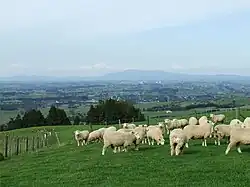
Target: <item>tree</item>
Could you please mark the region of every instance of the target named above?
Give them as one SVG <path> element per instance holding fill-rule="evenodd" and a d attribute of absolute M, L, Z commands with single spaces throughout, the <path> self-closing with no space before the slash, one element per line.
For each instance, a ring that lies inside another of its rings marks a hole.
<path fill-rule="evenodd" d="M 25 113 L 22 119 L 22 128 L 25 128 L 37 126 L 41 126 L 45 125 L 45 119 L 43 115 L 40 110 L 37 110 L 34 109 L 30 110 L 26 112 Z"/>
<path fill-rule="evenodd" d="M 118 101 L 113 99 L 109 99 L 105 101 L 99 101 L 99 103 L 95 106 L 91 105 L 89 110 L 87 113 L 87 122 L 90 123 L 95 124 L 104 123 L 105 121 L 110 124 L 116 124 L 120 118 L 121 122 L 131 122 L 133 118 L 135 122 L 136 121 L 141 121 L 145 120 L 145 116 L 141 113 L 140 109 L 135 108 L 132 103 L 125 101 Z"/>
<path fill-rule="evenodd" d="M 74 119 L 73 125 L 79 125 L 81 121 L 81 119 L 77 114 Z"/>
<path fill-rule="evenodd" d="M 68 117 L 67 116 L 66 112 L 62 109 L 56 108 L 56 107 L 52 105 L 49 111 L 49 113 L 46 119 L 47 124 L 50 125 L 54 126 L 55 125 L 70 125 L 71 123 Z"/>

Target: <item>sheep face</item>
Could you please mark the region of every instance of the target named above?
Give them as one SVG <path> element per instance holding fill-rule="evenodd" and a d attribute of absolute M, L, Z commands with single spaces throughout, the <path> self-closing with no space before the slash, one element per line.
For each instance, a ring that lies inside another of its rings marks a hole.
<path fill-rule="evenodd" d="M 164 126 L 163 122 L 159 122 L 158 124 L 160 127 L 164 127 Z"/>
<path fill-rule="evenodd" d="M 132 133 L 136 138 L 137 140 L 141 139 L 141 137 L 139 133 L 134 131 L 131 131 L 131 135 Z"/>
<path fill-rule="evenodd" d="M 157 143 L 160 145 L 164 145 L 165 141 L 164 138 L 160 138 L 162 139 L 158 139 Z"/>

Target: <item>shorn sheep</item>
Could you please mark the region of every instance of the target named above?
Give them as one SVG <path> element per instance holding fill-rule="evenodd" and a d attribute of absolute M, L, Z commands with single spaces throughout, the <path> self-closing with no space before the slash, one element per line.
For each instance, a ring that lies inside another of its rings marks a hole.
<path fill-rule="evenodd" d="M 203 121 L 207 121 L 208 120 L 207 116 L 203 116 L 199 118 L 198 122 L 200 125 Z"/>
<path fill-rule="evenodd" d="M 240 145 L 242 144 L 249 145 L 250 143 L 250 128 L 232 128 L 230 134 L 230 141 L 225 152 L 225 155 L 227 155 L 231 149 L 231 148 L 235 146 L 237 149 L 238 153 L 242 153 L 241 148 L 240 150 Z"/>
<path fill-rule="evenodd" d="M 103 137 L 104 143 L 102 151 L 102 155 L 104 155 L 107 148 L 111 146 L 111 149 L 112 147 L 114 153 L 116 153 L 117 148 L 122 146 L 123 147 L 125 152 L 127 152 L 128 145 L 129 146 L 133 144 L 137 144 L 135 143 L 137 139 L 140 139 L 140 136 L 138 132 L 136 132 L 132 131 L 127 133 L 114 131 L 108 131 L 106 132 L 105 132 Z"/>
<path fill-rule="evenodd" d="M 218 124 L 220 125 L 216 125 L 214 128 L 214 137 L 217 138 L 217 142 L 215 138 L 215 145 L 217 145 L 217 143 L 219 147 L 220 143 L 220 140 L 225 137 L 227 137 L 229 140 L 230 136 L 231 127 L 230 125 L 222 124 Z"/>
<path fill-rule="evenodd" d="M 122 126 L 123 128 L 132 129 L 136 128 L 136 125 L 131 123 L 126 123 L 122 124 Z"/>
<path fill-rule="evenodd" d="M 75 139 L 77 143 L 77 144 L 79 147 L 81 142 L 82 147 L 84 143 L 86 145 L 89 135 L 89 131 L 87 130 L 82 131 L 76 130 L 75 132 L 74 130 Z"/>
<path fill-rule="evenodd" d="M 219 123 L 217 122 L 223 123 L 225 119 L 225 115 L 223 114 L 214 115 L 216 114 L 210 114 L 210 117 L 214 124 L 215 123 Z"/>
<path fill-rule="evenodd" d="M 157 145 L 164 145 L 165 140 L 164 139 L 163 137 L 161 128 L 158 126 L 150 125 L 152 126 L 148 126 L 146 130 L 147 131 L 146 135 L 147 137 L 147 141 L 149 145 L 154 145 L 154 141 L 158 142 L 157 143 Z"/>
<path fill-rule="evenodd" d="M 188 123 L 190 125 L 197 125 L 198 123 L 198 122 L 197 118 L 193 117 L 190 117 Z"/>
<path fill-rule="evenodd" d="M 188 149 L 188 143 L 190 139 L 203 139 L 202 144 L 202 146 L 207 146 L 207 139 L 208 137 L 212 137 L 213 129 L 213 125 L 215 124 L 211 121 L 207 120 L 208 121 L 203 121 L 201 124 L 197 125 L 187 125 L 183 130 L 187 137 L 187 141 L 186 146 Z"/>
<path fill-rule="evenodd" d="M 174 129 L 173 132 L 172 130 L 169 136 L 170 147 L 171 149 L 171 153 L 170 153 L 172 157 L 175 154 L 177 156 L 181 153 L 182 153 L 183 150 L 186 142 L 187 142 L 187 138 L 183 130 L 179 128 L 178 129 Z"/>

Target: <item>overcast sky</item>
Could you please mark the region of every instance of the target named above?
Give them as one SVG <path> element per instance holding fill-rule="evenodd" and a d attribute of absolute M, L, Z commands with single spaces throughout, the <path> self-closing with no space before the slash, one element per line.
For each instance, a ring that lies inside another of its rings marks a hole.
<path fill-rule="evenodd" d="M 1 2 L 0 11 L 0 76 L 27 75 L 51 75 L 62 76 L 77 75 L 81 76 L 100 75 L 109 72 L 130 69 L 164 70 L 174 72 L 203 73 L 209 74 L 213 73 L 242 74 L 247 75 L 250 70 L 250 0 L 155 0 L 71 0 L 9 0 Z"/>

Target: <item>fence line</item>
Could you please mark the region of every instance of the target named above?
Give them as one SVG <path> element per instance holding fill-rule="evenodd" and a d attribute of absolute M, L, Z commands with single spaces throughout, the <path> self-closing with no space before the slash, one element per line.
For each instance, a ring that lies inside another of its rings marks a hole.
<path fill-rule="evenodd" d="M 12 136 L 8 134 L 4 135 L 3 141 L 3 145 L 2 149 L 4 157 L 7 158 L 11 157 L 15 155 L 19 155 L 25 153 L 32 152 L 36 152 L 42 149 L 47 148 L 51 146 L 56 144 L 60 145 L 60 142 L 57 132 L 51 132 L 51 134 L 50 135 L 46 134 L 37 134 L 33 136 Z"/>

